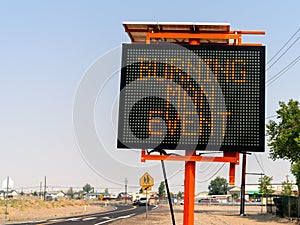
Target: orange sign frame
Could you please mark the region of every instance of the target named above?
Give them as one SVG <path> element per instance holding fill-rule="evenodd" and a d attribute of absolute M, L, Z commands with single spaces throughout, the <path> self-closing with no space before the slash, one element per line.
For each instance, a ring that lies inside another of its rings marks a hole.
<path fill-rule="evenodd" d="M 235 180 L 235 169 L 236 165 L 239 165 L 239 152 L 223 152 L 223 156 L 217 156 L 213 157 L 196 155 L 196 151 L 190 151 L 186 150 L 185 156 L 171 155 L 153 155 L 147 154 L 145 149 L 142 149 L 141 154 L 141 162 L 144 162 L 148 160 L 157 160 L 180 161 L 186 161 L 185 168 L 184 193 L 184 212 L 183 225 L 194 225 L 194 207 L 195 185 L 195 180 L 196 162 L 222 162 L 229 163 L 229 184 L 234 186 Z M 201 40 L 228 40 L 227 45 L 260 46 L 263 44 L 259 43 L 242 43 L 242 35 L 264 35 L 266 31 L 234 31 L 206 32 L 176 31 L 168 31 L 148 29 L 144 38 L 147 44 L 154 43 L 159 40 L 178 39 L 188 40 L 188 44 L 198 45 L 201 44 Z M 139 30 L 133 30 L 127 29 L 124 23 L 126 33 L 127 32 L 131 36 L 130 32 L 139 32 Z M 145 33 L 145 30 L 140 31 Z"/>

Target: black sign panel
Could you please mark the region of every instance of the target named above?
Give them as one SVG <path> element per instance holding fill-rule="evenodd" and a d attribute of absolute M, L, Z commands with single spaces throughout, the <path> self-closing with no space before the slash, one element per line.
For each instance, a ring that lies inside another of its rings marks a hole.
<path fill-rule="evenodd" d="M 153 148 L 164 149 L 187 150 L 255 151 L 264 151 L 265 103 L 265 46 L 225 46 L 187 45 L 181 46 L 173 44 L 123 44 L 118 133 L 118 148 L 147 149 Z"/>

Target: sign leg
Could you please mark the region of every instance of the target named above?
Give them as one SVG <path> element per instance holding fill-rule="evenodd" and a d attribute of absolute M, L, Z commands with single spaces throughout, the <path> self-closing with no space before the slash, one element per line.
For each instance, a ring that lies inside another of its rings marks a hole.
<path fill-rule="evenodd" d="M 146 188 L 146 220 L 148 217 L 148 188 Z"/>
<path fill-rule="evenodd" d="M 240 215 L 243 216 L 245 215 L 245 186 L 246 169 L 246 154 L 244 151 L 243 156 L 242 173 L 241 186 L 240 207 Z"/>
<path fill-rule="evenodd" d="M 195 167 L 196 163 L 193 161 L 187 161 L 185 165 L 185 171 L 184 190 L 184 216 L 183 221 L 184 221 L 183 225 L 194 225 L 194 208 L 195 182 Z M 186 155 L 188 155 L 188 152 L 186 152 Z"/>

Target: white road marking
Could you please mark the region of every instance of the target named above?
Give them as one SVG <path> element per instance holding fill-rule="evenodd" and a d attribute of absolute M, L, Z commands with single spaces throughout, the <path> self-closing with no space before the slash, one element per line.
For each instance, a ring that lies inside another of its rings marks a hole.
<path fill-rule="evenodd" d="M 82 219 L 81 217 L 73 217 L 75 218 L 70 218 L 65 221 L 76 221 Z"/>
<path fill-rule="evenodd" d="M 119 217 L 108 220 L 98 223 L 94 224 L 95 225 L 99 225 L 114 221 L 116 220 L 128 218 L 135 215 L 135 213 L 131 214 L 124 216 Z"/>
<path fill-rule="evenodd" d="M 28 221 L 16 223 L 14 224 L 24 224 L 37 223 L 42 223 L 48 221 L 46 220 L 40 220 L 38 221 Z"/>
<path fill-rule="evenodd" d="M 111 218 L 110 217 L 106 216 L 101 218 L 103 219 L 107 220 Z"/>
<path fill-rule="evenodd" d="M 65 219 L 50 219 L 52 220 L 48 220 L 48 222 L 54 222 L 65 221 Z"/>
<path fill-rule="evenodd" d="M 158 208 L 158 205 L 156 205 L 150 210 L 154 210 Z"/>
<path fill-rule="evenodd" d="M 95 219 L 97 219 L 97 217 L 89 217 L 87 218 L 83 218 L 82 221 L 87 221 Z"/>
<path fill-rule="evenodd" d="M 121 219 L 126 218 L 127 218 L 131 217 L 135 215 L 135 213 L 132 214 L 131 214 L 124 216 L 120 217 Z"/>

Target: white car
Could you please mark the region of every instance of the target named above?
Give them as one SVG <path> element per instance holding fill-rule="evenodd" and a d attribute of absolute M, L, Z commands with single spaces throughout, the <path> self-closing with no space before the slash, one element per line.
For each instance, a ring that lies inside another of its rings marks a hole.
<path fill-rule="evenodd" d="M 139 207 L 140 206 L 148 204 L 149 206 L 149 202 L 146 197 L 141 197 L 139 200 L 138 205 L 139 203 Z"/>

